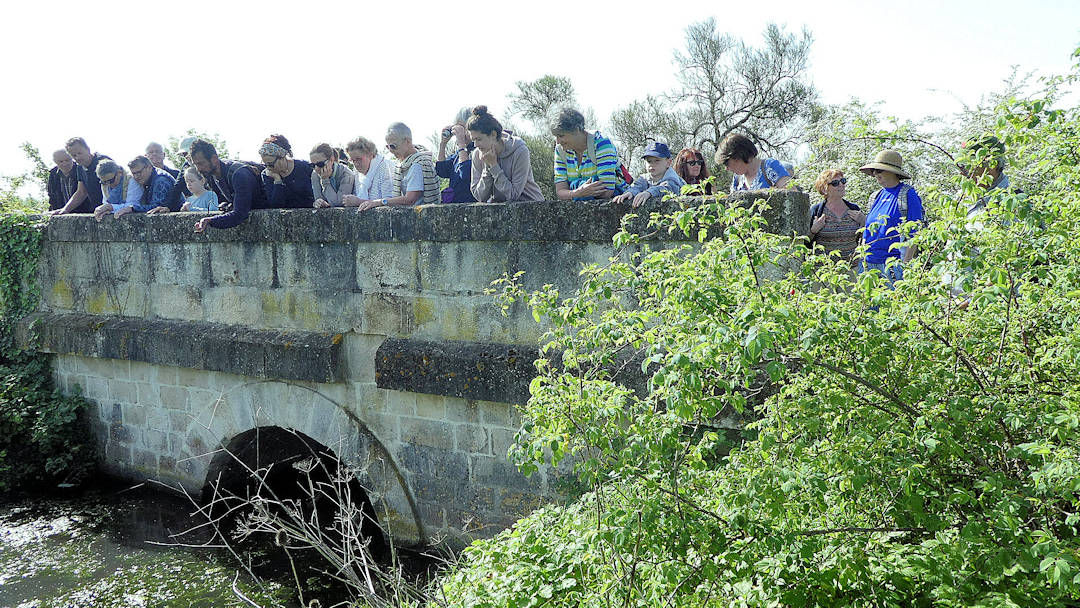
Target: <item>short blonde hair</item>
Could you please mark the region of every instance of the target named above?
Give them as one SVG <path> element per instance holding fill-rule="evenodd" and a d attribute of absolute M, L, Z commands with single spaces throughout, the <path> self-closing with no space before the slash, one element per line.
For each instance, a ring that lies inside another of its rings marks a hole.
<path fill-rule="evenodd" d="M 836 169 L 825 169 L 816 180 L 814 185 L 816 190 L 823 196 L 827 196 L 827 183 L 843 176 L 843 171 Z"/>
<path fill-rule="evenodd" d="M 347 143 L 346 148 L 347 152 L 357 151 L 363 154 L 374 156 L 378 150 L 376 145 L 370 140 L 362 136 L 360 136 Z"/>

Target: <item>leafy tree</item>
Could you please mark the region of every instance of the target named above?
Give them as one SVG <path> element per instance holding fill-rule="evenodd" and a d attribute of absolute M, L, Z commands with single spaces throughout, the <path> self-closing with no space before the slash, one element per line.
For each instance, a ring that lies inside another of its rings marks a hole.
<path fill-rule="evenodd" d="M 532 123 L 538 132 L 547 132 L 547 124 L 553 110 L 563 106 L 577 104 L 576 93 L 571 81 L 566 77 L 550 75 L 545 75 L 533 81 L 516 81 L 517 91 L 508 95 L 508 109 L 510 116 L 519 115 Z"/>
<path fill-rule="evenodd" d="M 806 73 L 812 38 L 805 28 L 800 35 L 786 33 L 775 24 L 769 24 L 764 31 L 764 47 L 756 48 L 719 31 L 714 17 L 691 25 L 687 28 L 685 49 L 674 54 L 678 87 L 662 96 L 634 103 L 613 113 L 611 120 L 618 140 L 628 150 L 643 145 L 646 138 L 667 138 L 672 146 L 693 145 L 711 153 L 725 136 L 734 131 L 746 134 L 767 150 L 776 152 L 789 149 L 796 144 L 814 105 L 817 94 Z"/>
<path fill-rule="evenodd" d="M 226 142 L 222 139 L 218 133 L 210 134 L 190 128 L 180 137 L 170 135 L 168 139 L 168 144 L 165 148 L 165 153 L 170 165 L 176 167 L 180 167 L 184 162 L 180 154 L 180 143 L 184 138 L 189 136 L 201 138 L 213 144 L 220 158 L 225 159 L 230 158 L 230 153 Z"/>
<path fill-rule="evenodd" d="M 538 511 L 495 539 L 475 543 L 440 589 L 454 606 L 669 606 L 1075 606 L 1080 598 L 1080 370 L 1080 239 L 1080 108 L 1057 108 L 1065 89 L 1079 82 L 1080 66 L 1070 76 L 1049 80 L 1036 98 L 1001 100 L 993 133 L 1009 146 L 1008 166 L 1024 189 L 988 192 L 956 172 L 932 178 L 946 184 L 925 197 L 937 218 L 913 237 L 922 253 L 893 292 L 874 274 L 851 276 L 845 263 L 810 251 L 792 239 L 764 231 L 760 200 L 748 206 L 715 201 L 652 219 L 659 229 L 675 229 L 700 239 L 696 246 L 656 250 L 642 237 L 623 231 L 614 238 L 622 254 L 584 272 L 582 290 L 568 298 L 550 288 L 526 295 L 510 281 L 509 298 L 528 297 L 537 317 L 551 324 L 513 457 L 527 473 L 552 464 L 550 475 L 572 473 L 592 489 L 578 499 Z M 612 370 L 633 360 L 649 380 L 643 392 L 612 380 Z M 723 421 L 752 412 L 743 441 L 732 443 Z M 984 196 L 988 207 L 978 218 L 967 217 L 966 206 Z M 956 159 L 969 166 L 988 162 L 985 153 L 966 153 Z"/>

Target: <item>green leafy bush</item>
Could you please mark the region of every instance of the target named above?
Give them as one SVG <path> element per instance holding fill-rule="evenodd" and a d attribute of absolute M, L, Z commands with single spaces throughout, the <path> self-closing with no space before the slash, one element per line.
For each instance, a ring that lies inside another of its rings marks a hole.
<path fill-rule="evenodd" d="M 652 251 L 634 235 L 622 233 L 614 241 L 629 254 L 584 272 L 581 291 L 568 299 L 551 289 L 524 295 L 511 283 L 507 297 L 528 297 L 537 317 L 550 323 L 545 352 L 559 361 L 542 362 L 512 456 L 526 473 L 544 464 L 574 472 L 592 491 L 576 500 L 537 511 L 497 538 L 473 544 L 439 591 L 455 606 L 1047 606 L 1080 604 L 1080 285 L 1080 109 L 1054 109 L 1060 89 L 1077 81 L 1075 75 L 1046 82 L 1040 97 L 1002 99 L 993 131 L 1009 148 L 1009 171 L 1023 191 L 996 191 L 983 214 L 968 218 L 966 208 L 985 191 L 958 175 L 939 174 L 926 199 L 935 220 L 915 237 L 921 253 L 893 292 L 875 275 L 851 276 L 846 264 L 811 253 L 797 241 L 764 232 L 759 208 L 728 208 L 721 200 L 654 221 L 658 226 L 701 236 L 699 246 Z M 637 361 L 651 380 L 642 395 L 611 381 L 610 369 L 627 360 Z M 723 419 L 752 411 L 747 440 L 728 450 L 720 433 Z"/>
<path fill-rule="evenodd" d="M 43 354 L 19 351 L 14 342 L 14 327 L 17 320 L 34 310 L 38 302 L 37 267 L 41 244 L 41 227 L 36 216 L 10 213 L 0 215 L 0 491 L 19 489 L 35 484 L 77 481 L 93 468 L 93 456 L 86 426 L 78 415 L 87 402 L 76 396 L 63 396 L 52 387 L 51 358 Z"/>

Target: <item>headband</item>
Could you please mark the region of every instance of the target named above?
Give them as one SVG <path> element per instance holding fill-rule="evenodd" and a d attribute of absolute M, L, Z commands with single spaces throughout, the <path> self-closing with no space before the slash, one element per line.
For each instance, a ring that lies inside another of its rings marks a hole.
<path fill-rule="evenodd" d="M 266 142 L 259 148 L 258 153 L 263 156 L 285 157 L 289 154 L 287 150 L 275 143 L 270 142 Z"/>

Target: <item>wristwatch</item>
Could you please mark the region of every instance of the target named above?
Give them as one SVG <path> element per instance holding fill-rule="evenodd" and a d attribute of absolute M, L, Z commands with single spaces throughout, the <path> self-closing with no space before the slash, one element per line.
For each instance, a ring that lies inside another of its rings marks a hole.
<path fill-rule="evenodd" d="M 382 198 L 384 199 L 381 199 L 381 205 L 383 206 L 387 206 L 388 204 L 388 202 L 386 198 Z"/>

